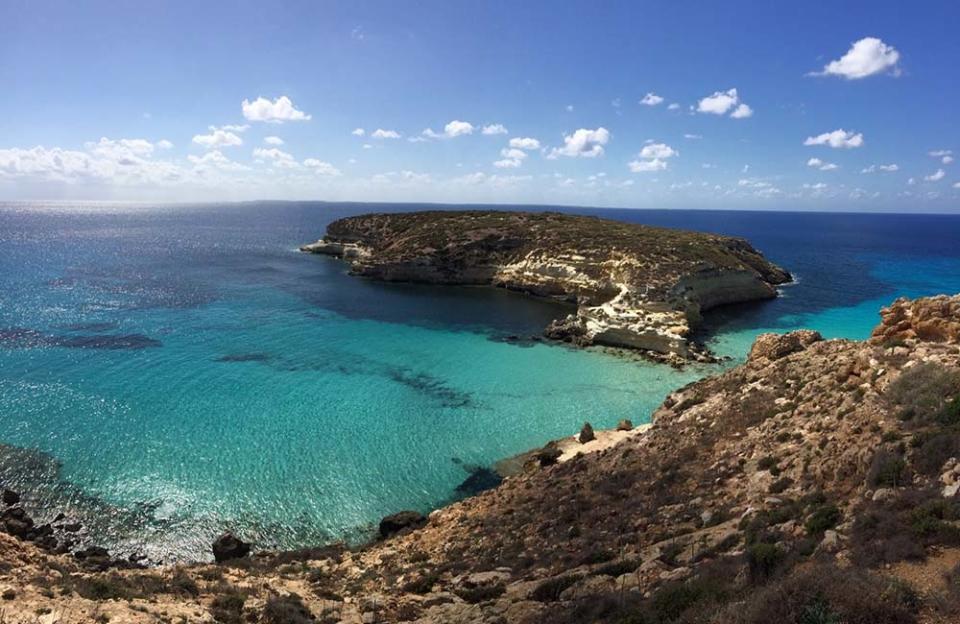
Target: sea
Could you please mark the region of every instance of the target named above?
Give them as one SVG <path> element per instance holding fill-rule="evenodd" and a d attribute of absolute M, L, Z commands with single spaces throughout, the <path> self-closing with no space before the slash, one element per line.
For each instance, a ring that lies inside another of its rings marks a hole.
<path fill-rule="evenodd" d="M 418 205 L 275 202 L 188 205 L 0 202 L 0 485 L 22 492 L 25 506 L 41 521 L 61 511 L 85 524 L 81 535 L 120 556 L 141 555 L 158 562 L 208 560 L 212 539 L 228 529 L 266 550 L 368 539 L 382 516 L 407 508 L 427 512 L 471 493 L 469 478 L 499 460 L 578 431 L 584 422 L 608 428 L 625 418 L 643 424 L 671 390 L 742 361 L 757 333 L 812 328 L 831 338 L 863 339 L 869 335 L 881 308 L 897 298 L 960 292 L 960 215 L 648 210 L 531 207 L 744 237 L 797 278 L 773 300 L 710 311 L 699 338 L 728 362 L 677 369 L 599 348 L 580 349 L 533 340 L 550 320 L 570 313 L 571 307 L 498 289 L 378 283 L 350 276 L 340 260 L 297 252 L 298 246 L 321 237 L 329 221 L 358 213 L 423 209 Z"/>

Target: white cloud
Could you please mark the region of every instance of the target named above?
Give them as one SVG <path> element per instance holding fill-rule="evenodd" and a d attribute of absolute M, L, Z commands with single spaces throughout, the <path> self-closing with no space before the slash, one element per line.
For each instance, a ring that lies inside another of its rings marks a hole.
<path fill-rule="evenodd" d="M 823 145 L 828 145 L 833 148 L 854 148 L 862 146 L 864 142 L 863 135 L 860 133 L 849 132 L 842 129 L 839 129 L 834 131 L 821 134 L 814 137 L 809 137 L 804 141 L 804 145 L 808 146 Z"/>
<path fill-rule="evenodd" d="M 508 132 L 507 128 L 503 125 L 498 123 L 499 124 L 490 124 L 483 127 L 481 131 L 483 135 L 494 135 L 507 134 Z"/>
<path fill-rule="evenodd" d="M 444 131 L 439 133 L 430 128 L 424 130 L 421 135 L 434 139 L 451 139 L 460 136 L 473 134 L 475 128 L 471 123 L 458 120 L 454 120 L 447 123 L 444 127 Z"/>
<path fill-rule="evenodd" d="M 217 169 L 224 171 L 233 171 L 248 170 L 249 167 L 233 161 L 228 158 L 219 150 L 211 150 L 201 156 L 189 155 L 188 160 L 200 169 L 210 168 Z"/>
<path fill-rule="evenodd" d="M 243 124 L 241 125 L 225 125 L 220 127 L 221 129 L 232 132 L 237 132 L 242 133 L 250 128 L 250 124 Z M 212 125 L 211 130 L 215 128 Z"/>
<path fill-rule="evenodd" d="M 741 102 L 738 92 L 736 88 L 732 88 L 724 92 L 718 91 L 709 96 L 702 98 L 698 103 L 697 108 L 697 112 L 717 115 L 724 115 L 729 112 L 731 118 L 741 119 L 752 116 L 753 110 L 747 105 Z"/>
<path fill-rule="evenodd" d="M 402 136 L 394 130 L 380 129 L 378 128 L 369 135 L 375 139 L 398 139 Z"/>
<path fill-rule="evenodd" d="M 822 71 L 813 74 L 823 76 L 839 76 L 849 80 L 865 78 L 888 70 L 895 75 L 899 75 L 899 69 L 897 65 L 900 55 L 897 50 L 876 37 L 866 37 L 854 43 L 844 56 L 827 64 Z"/>
<path fill-rule="evenodd" d="M 264 138 L 264 143 L 270 145 L 276 145 L 274 146 L 284 145 L 284 140 L 277 136 L 268 136 Z"/>
<path fill-rule="evenodd" d="M 516 168 L 521 167 L 522 161 L 518 159 L 505 158 L 494 162 L 493 165 L 498 168 Z"/>
<path fill-rule="evenodd" d="M 679 110 L 680 108 L 680 104 L 676 103 L 672 103 L 667 106 L 668 110 Z"/>
<path fill-rule="evenodd" d="M 444 130 L 445 135 L 451 138 L 463 135 L 468 135 L 474 133 L 474 127 L 471 123 L 457 120 L 454 120 L 445 125 Z"/>
<path fill-rule="evenodd" d="M 664 101 L 664 98 L 651 92 L 649 92 L 640 100 L 640 104 L 648 106 L 656 106 L 660 104 Z"/>
<path fill-rule="evenodd" d="M 567 104 L 565 108 L 567 112 L 573 112 L 574 108 L 574 105 L 570 104 Z"/>
<path fill-rule="evenodd" d="M 960 189 L 960 182 L 958 182 L 951 185 L 956 189 Z"/>
<path fill-rule="evenodd" d="M 253 157 L 259 160 L 270 161 L 279 167 L 295 168 L 298 165 L 292 155 L 277 148 L 255 148 L 253 151 Z"/>
<path fill-rule="evenodd" d="M 202 135 L 195 135 L 191 141 L 208 149 L 220 148 L 231 146 L 238 146 L 243 144 L 242 138 L 233 132 L 211 126 L 210 129 L 210 134 Z"/>
<path fill-rule="evenodd" d="M 943 156 L 941 160 L 942 164 L 950 164 L 954 162 L 954 158 L 952 156 L 946 155 L 944 156 Z"/>
<path fill-rule="evenodd" d="M 172 149 L 174 146 L 174 144 L 168 140 L 164 139 L 159 141 L 154 145 L 159 149 Z"/>
<path fill-rule="evenodd" d="M 938 169 L 937 171 L 929 175 L 924 177 L 924 181 L 934 182 L 939 181 L 945 177 L 945 171 L 942 169 Z"/>
<path fill-rule="evenodd" d="M 342 175 L 342 172 L 331 164 L 314 158 L 308 158 L 303 161 L 303 165 L 320 175 L 329 176 L 338 176 Z"/>
<path fill-rule="evenodd" d="M 150 142 L 144 139 L 125 139 L 113 140 L 103 136 L 98 142 L 89 142 L 85 143 L 85 147 L 93 154 L 116 160 L 125 159 L 131 159 L 151 155 L 154 149 L 154 145 Z"/>
<path fill-rule="evenodd" d="M 667 162 L 657 158 L 650 160 L 635 160 L 628 163 L 629 170 L 634 173 L 650 172 L 661 171 L 667 169 Z"/>
<path fill-rule="evenodd" d="M 554 159 L 561 155 L 571 157 L 585 157 L 590 158 L 600 156 L 605 152 L 603 146 L 609 142 L 610 134 L 605 128 L 601 127 L 593 130 L 582 128 L 577 130 L 571 135 L 564 135 L 564 146 L 560 148 L 553 148 L 547 158 Z"/>
<path fill-rule="evenodd" d="M 892 163 L 885 165 L 882 164 L 878 165 L 871 165 L 863 169 L 860 173 L 867 174 L 873 173 L 877 171 L 884 172 L 895 172 L 899 170 L 899 165 Z"/>
<path fill-rule="evenodd" d="M 289 97 L 281 96 L 272 102 L 268 98 L 259 97 L 252 102 L 244 99 L 242 103 L 243 116 L 250 121 L 260 121 L 274 123 L 281 123 L 287 121 L 303 121 L 310 120 L 311 116 L 295 108 Z"/>
<path fill-rule="evenodd" d="M 671 147 L 663 143 L 649 143 L 643 147 L 639 155 L 640 158 L 651 159 L 664 159 L 673 157 L 679 155 L 679 153 Z"/>
<path fill-rule="evenodd" d="M 540 148 L 540 143 L 537 139 L 529 137 L 515 137 L 510 139 L 509 144 L 511 148 L 514 148 L 526 150 L 535 150 Z"/>
<path fill-rule="evenodd" d="M 942 149 L 938 150 L 935 150 L 928 152 L 929 156 L 937 158 L 941 157 L 946 156 L 952 155 L 952 150 L 946 149 Z"/>
<path fill-rule="evenodd" d="M 810 158 L 807 162 L 807 166 L 818 169 L 822 171 L 829 171 L 838 169 L 838 165 L 833 163 L 825 162 L 818 158 Z"/>
<path fill-rule="evenodd" d="M 365 130 L 362 128 L 357 127 L 350 133 L 354 136 L 359 136 L 361 137 L 365 135 Z"/>
<path fill-rule="evenodd" d="M 501 156 L 513 159 L 522 160 L 527 157 L 527 153 L 520 149 L 514 148 L 505 148 L 501 150 Z"/>
<path fill-rule="evenodd" d="M 684 138 L 690 140 L 699 140 L 703 138 L 702 135 L 697 134 L 693 134 L 687 133 L 688 134 L 684 134 Z"/>

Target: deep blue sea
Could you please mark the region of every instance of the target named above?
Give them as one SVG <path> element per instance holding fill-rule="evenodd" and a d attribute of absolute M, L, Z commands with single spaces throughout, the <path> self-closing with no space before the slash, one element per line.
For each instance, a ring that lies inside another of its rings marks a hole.
<path fill-rule="evenodd" d="M 494 289 L 385 285 L 350 277 L 340 261 L 296 252 L 297 245 L 318 239 L 331 219 L 364 212 L 418 208 L 391 204 L 264 203 L 170 206 L 103 204 L 0 204 L 0 443 L 0 482 L 28 493 L 28 507 L 76 514 L 98 535 L 97 541 L 120 554 L 139 552 L 158 560 L 206 558 L 212 537 L 229 528 L 265 548 L 305 546 L 342 538 L 361 539 L 381 516 L 403 509 L 429 510 L 454 498 L 469 470 L 576 431 L 585 420 L 604 428 L 625 417 L 643 423 L 670 390 L 723 367 L 698 365 L 681 371 L 592 349 L 504 341 L 504 336 L 538 334 L 551 318 L 568 313 L 564 306 Z M 960 292 L 960 216 L 577 209 L 607 218 L 743 236 L 798 278 L 777 300 L 714 311 L 703 337 L 717 352 L 742 360 L 756 333 L 811 327 L 830 337 L 866 338 L 878 318 L 878 309 L 898 297 Z"/>

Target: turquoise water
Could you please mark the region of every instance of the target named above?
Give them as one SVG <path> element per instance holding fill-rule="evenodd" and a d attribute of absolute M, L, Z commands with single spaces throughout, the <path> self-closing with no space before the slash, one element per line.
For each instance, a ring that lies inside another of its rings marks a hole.
<path fill-rule="evenodd" d="M 63 508 L 82 518 L 108 547 L 121 554 L 140 552 L 158 560 L 205 558 L 211 538 L 229 527 L 264 547 L 295 547 L 342 538 L 360 538 L 385 514 L 408 508 L 428 510 L 454 498 L 469 470 L 573 432 L 586 420 L 605 428 L 626 417 L 643 423 L 669 391 L 722 367 L 696 366 L 683 371 L 588 350 L 504 338 L 533 335 L 568 308 L 492 289 L 384 285 L 348 277 L 341 262 L 295 252 L 296 244 L 316 239 L 331 219 L 384 206 L 295 203 L 187 207 L 0 205 L 0 442 L 43 454 L 7 448 L 0 464 L 0 479 L 31 494 L 34 507 Z M 609 217 L 713 230 L 745 235 L 800 278 L 778 301 L 718 311 L 703 337 L 719 352 L 740 360 L 757 333 L 809 326 L 831 337 L 864 338 L 875 323 L 878 309 L 896 296 L 960 291 L 960 256 L 948 239 L 960 233 L 960 220 L 887 222 L 881 216 L 848 226 L 849 215 L 795 216 L 791 234 L 769 215 L 687 213 L 599 211 Z M 931 232 L 926 245 L 904 249 L 893 235 L 911 227 Z M 823 224 L 815 219 L 827 219 L 831 238 L 823 242 Z"/>

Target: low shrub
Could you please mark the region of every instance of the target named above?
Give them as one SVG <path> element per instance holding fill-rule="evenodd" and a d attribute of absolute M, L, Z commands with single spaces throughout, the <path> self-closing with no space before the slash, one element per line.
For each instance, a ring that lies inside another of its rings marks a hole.
<path fill-rule="evenodd" d="M 908 480 L 907 464 L 901 456 L 886 450 L 880 450 L 874 456 L 867 475 L 867 483 L 872 487 L 897 487 L 906 484 Z"/>
<path fill-rule="evenodd" d="M 818 535 L 834 527 L 841 521 L 842 514 L 835 504 L 824 504 L 814 509 L 805 522 L 805 528 L 808 535 Z"/>
<path fill-rule="evenodd" d="M 569 574 L 548 579 L 540 583 L 531 593 L 531 599 L 538 602 L 554 602 L 560 599 L 560 594 L 565 590 L 580 580 L 582 576 L 578 574 Z"/>
<path fill-rule="evenodd" d="M 313 614 L 303 603 L 301 597 L 292 593 L 285 596 L 273 596 L 267 600 L 263 610 L 262 621 L 266 624 L 309 624 L 316 621 Z"/>
<path fill-rule="evenodd" d="M 898 409 L 901 419 L 923 424 L 931 422 L 949 423 L 951 419 L 955 422 L 960 421 L 960 407 L 954 399 L 960 392 L 960 371 L 948 369 L 937 363 L 929 362 L 914 366 L 906 370 L 888 386 L 886 393 L 887 400 Z"/>
<path fill-rule="evenodd" d="M 761 580 L 770 577 L 784 561 L 786 557 L 786 553 L 782 548 L 775 544 L 765 543 L 761 542 L 752 545 L 747 548 L 745 554 L 752 580 Z"/>

